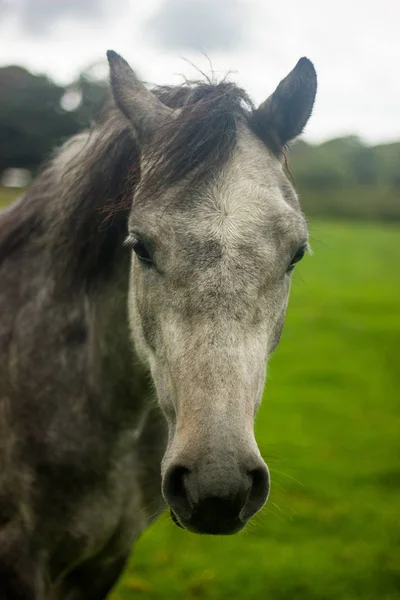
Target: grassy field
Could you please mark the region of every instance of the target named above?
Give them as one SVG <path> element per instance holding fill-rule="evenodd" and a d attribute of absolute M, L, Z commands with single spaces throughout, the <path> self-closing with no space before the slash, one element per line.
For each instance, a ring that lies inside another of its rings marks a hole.
<path fill-rule="evenodd" d="M 165 515 L 146 532 L 136 546 L 128 569 L 112 596 L 112 600 L 140 598 L 147 600 L 245 599 L 296 600 L 386 600 L 400 597 L 400 279 L 400 229 L 386 226 L 312 222 L 311 241 L 315 256 L 306 258 L 294 273 L 291 301 L 286 325 L 280 346 L 270 362 L 268 384 L 256 424 L 257 438 L 272 475 L 272 490 L 269 503 L 242 534 L 228 538 L 211 538 L 195 536 L 176 528 Z"/>
<path fill-rule="evenodd" d="M 9 204 L 17 197 L 23 194 L 24 190 L 19 190 L 12 188 L 10 188 L 0 187 L 0 210 L 5 207 Z"/>

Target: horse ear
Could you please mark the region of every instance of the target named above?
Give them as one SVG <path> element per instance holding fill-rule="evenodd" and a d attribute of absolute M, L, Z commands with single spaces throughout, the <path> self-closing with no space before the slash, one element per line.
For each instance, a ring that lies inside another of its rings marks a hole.
<path fill-rule="evenodd" d="M 146 144 L 152 139 L 158 129 L 166 120 L 171 115 L 172 111 L 158 100 L 142 83 L 126 61 L 114 51 L 108 50 L 107 57 L 110 68 L 110 77 L 112 90 L 115 101 L 118 107 L 125 116 L 129 119 L 138 138 L 139 144 Z"/>
<path fill-rule="evenodd" d="M 272 95 L 255 111 L 254 116 L 258 124 L 268 137 L 272 138 L 279 150 L 302 132 L 311 114 L 315 99 L 317 88 L 317 78 L 315 69 L 311 61 L 304 57 L 298 61 L 294 69 L 282 80 Z"/>

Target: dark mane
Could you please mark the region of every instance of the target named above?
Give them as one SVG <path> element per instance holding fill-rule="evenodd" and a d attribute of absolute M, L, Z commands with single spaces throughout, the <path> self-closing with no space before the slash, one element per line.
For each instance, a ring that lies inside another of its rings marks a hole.
<path fill-rule="evenodd" d="M 38 210 L 46 213 L 44 232 L 49 247 L 55 258 L 61 261 L 69 272 L 93 281 L 98 275 L 108 273 L 115 260 L 116 254 L 122 252 L 122 242 L 126 234 L 126 223 L 134 191 L 140 179 L 139 164 L 139 149 L 127 121 L 113 105 L 92 131 L 84 147 L 64 170 L 61 177 L 57 170 L 64 154 L 76 138 L 72 138 L 44 171 L 24 198 L 25 205 L 34 201 L 35 213 L 31 218 L 38 221 Z M 160 129 L 152 146 L 151 167 L 140 187 L 146 194 L 153 195 L 165 187 L 172 185 L 191 173 L 198 179 L 221 167 L 230 157 L 236 145 L 238 120 L 250 123 L 253 106 L 246 93 L 232 83 L 189 83 L 178 87 L 163 86 L 154 88 L 155 95 L 169 107 L 181 109 L 178 116 Z M 10 245 L 7 238 L 22 228 L 12 223 L 7 226 L 8 231 L 0 241 L 0 262 Z M 36 200 L 43 195 L 42 203 Z M 25 226 L 22 231 L 30 230 Z"/>
<path fill-rule="evenodd" d="M 60 182 L 62 206 L 57 206 L 62 212 L 61 218 L 53 213 L 51 219 L 58 229 L 54 233 L 54 252 L 62 262 L 64 254 L 68 262 L 65 265 L 67 271 L 77 277 L 83 277 L 90 282 L 96 280 L 98 276 L 108 275 L 114 266 L 116 256 L 127 252 L 122 244 L 127 232 L 127 221 L 134 188 L 137 184 L 139 176 L 139 149 L 134 139 L 129 125 L 119 112 L 112 110 L 103 121 L 92 130 L 84 147 L 67 168 Z"/>

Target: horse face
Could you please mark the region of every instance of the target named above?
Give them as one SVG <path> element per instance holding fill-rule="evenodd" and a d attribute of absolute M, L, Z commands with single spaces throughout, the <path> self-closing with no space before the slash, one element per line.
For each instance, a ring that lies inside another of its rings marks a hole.
<path fill-rule="evenodd" d="M 131 91 L 126 89 L 130 67 L 112 56 L 112 79 L 117 102 L 130 119 L 142 149 L 141 169 L 142 181 L 136 192 L 130 217 L 128 243 L 132 248 L 132 257 L 129 300 L 130 328 L 138 356 L 147 364 L 154 382 L 158 400 L 168 423 L 169 441 L 162 465 L 163 493 L 176 523 L 194 532 L 226 534 L 239 531 L 264 503 L 269 493 L 269 475 L 254 438 L 253 422 L 262 394 L 268 357 L 278 343 L 287 307 L 291 270 L 307 247 L 307 228 L 294 191 L 286 176 L 281 162 L 255 134 L 245 119 L 237 119 L 234 147 L 221 165 L 204 174 L 200 182 L 195 170 L 167 184 L 154 187 L 154 157 L 161 138 L 150 132 L 155 125 L 161 129 L 176 118 L 178 127 L 188 126 L 153 97 L 146 103 L 141 94 L 150 94 L 131 77 Z M 282 143 L 289 133 L 276 114 L 276 99 L 273 95 L 260 109 L 260 117 L 277 119 L 277 139 Z M 282 87 L 297 90 L 298 76 L 291 74 L 291 86 L 282 82 L 276 93 L 282 94 Z M 296 132 L 301 125 L 295 119 L 291 129 Z M 303 111 L 310 113 L 309 100 Z"/>

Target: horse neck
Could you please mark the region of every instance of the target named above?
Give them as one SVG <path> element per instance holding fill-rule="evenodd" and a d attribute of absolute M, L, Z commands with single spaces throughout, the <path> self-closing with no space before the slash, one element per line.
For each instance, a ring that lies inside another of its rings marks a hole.
<path fill-rule="evenodd" d="M 135 150 L 125 128 L 113 133 L 95 131 L 91 134 L 81 134 L 67 143 L 49 167 L 47 178 L 53 180 L 54 190 L 44 208 L 45 218 L 45 246 L 51 258 L 51 277 L 55 283 L 55 299 L 72 297 L 70 302 L 87 303 L 88 352 L 92 362 L 91 376 L 96 379 L 95 386 L 100 387 L 98 394 L 105 410 L 117 425 L 122 421 L 128 426 L 145 408 L 149 391 L 148 377 L 135 355 L 128 325 L 127 308 L 130 261 L 130 252 L 123 244 L 127 231 L 128 206 L 120 208 L 122 191 L 131 163 L 135 157 Z M 111 202 L 114 214 L 109 215 L 104 211 Z M 51 189 L 51 181 L 46 181 L 46 189 Z"/>

